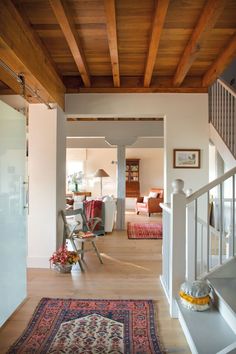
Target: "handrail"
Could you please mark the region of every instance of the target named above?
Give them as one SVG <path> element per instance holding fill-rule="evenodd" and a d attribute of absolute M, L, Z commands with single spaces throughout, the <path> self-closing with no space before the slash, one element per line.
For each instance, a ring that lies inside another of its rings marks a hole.
<path fill-rule="evenodd" d="M 171 213 L 172 212 L 171 205 L 170 203 L 160 203 L 160 206 L 161 208 L 169 213 Z"/>
<path fill-rule="evenodd" d="M 236 167 L 233 168 L 225 173 L 225 174 L 219 177 L 213 181 L 209 183 L 192 194 L 188 197 L 186 199 L 186 204 L 188 204 L 192 202 L 210 190 L 223 182 L 229 178 L 233 175 L 236 174 Z"/>
<path fill-rule="evenodd" d="M 236 97 L 236 90 L 232 87 L 225 81 L 222 79 L 218 78 L 217 81 L 218 82 L 229 92 L 235 97 Z"/>

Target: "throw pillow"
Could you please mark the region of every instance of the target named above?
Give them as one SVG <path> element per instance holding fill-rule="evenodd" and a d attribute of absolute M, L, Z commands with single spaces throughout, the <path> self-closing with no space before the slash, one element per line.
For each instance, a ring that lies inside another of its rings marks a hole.
<path fill-rule="evenodd" d="M 74 201 L 74 199 L 72 198 L 66 198 L 66 204 L 71 205 L 73 205 Z"/>
<path fill-rule="evenodd" d="M 149 194 L 149 198 L 157 198 L 159 193 L 155 192 L 152 192 L 152 190 Z"/>
<path fill-rule="evenodd" d="M 144 196 L 143 198 L 143 202 L 146 203 L 148 202 L 149 196 Z"/>

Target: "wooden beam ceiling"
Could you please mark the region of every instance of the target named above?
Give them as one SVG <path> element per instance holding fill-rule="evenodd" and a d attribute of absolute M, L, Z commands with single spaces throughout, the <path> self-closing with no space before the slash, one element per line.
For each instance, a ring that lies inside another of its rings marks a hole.
<path fill-rule="evenodd" d="M 158 0 L 156 4 L 156 6 L 152 25 L 152 29 L 149 46 L 146 63 L 146 65 L 144 77 L 144 87 L 149 87 L 151 80 L 158 50 L 160 40 L 162 31 L 164 25 L 165 19 L 167 13 L 169 2 L 169 0 Z"/>
<path fill-rule="evenodd" d="M 16 8 L 11 1 L 4 0 L 0 2 L 0 13 L 2 14 L 0 24 L 0 59 L 11 68 L 15 72 L 24 74 L 27 83 L 31 86 L 33 90 L 37 91 L 46 102 L 55 102 L 62 108 L 64 108 L 64 98 L 65 88 L 62 82 L 39 43 L 35 38 L 31 28 L 24 21 Z M 12 85 L 8 80 L 8 84 Z"/>
<path fill-rule="evenodd" d="M 61 28 L 71 52 L 79 71 L 85 86 L 86 87 L 90 87 L 91 85 L 88 67 L 86 61 L 83 49 L 80 40 L 79 35 L 76 29 L 69 11 L 66 1 L 56 0 L 49 0 L 51 6 Z"/>
<path fill-rule="evenodd" d="M 104 0 L 104 4 L 106 17 L 106 22 L 108 41 L 111 60 L 113 78 L 114 86 L 119 88 L 120 84 L 119 61 L 118 51 L 117 36 L 116 21 L 115 0 Z"/>
<path fill-rule="evenodd" d="M 107 0 L 85 1 L 58 0 L 40 1 L 18 0 L 0 0 L 1 21 L 0 26 L 0 59 L 17 73 L 23 73 L 27 84 L 47 102 L 57 102 L 62 108 L 64 104 L 64 93 L 97 92 L 207 92 L 207 88 L 227 66 L 236 55 L 235 46 L 236 20 L 235 16 L 236 4 L 235 0 L 197 0 L 185 1 L 179 6 L 178 1 L 162 0 L 141 1 L 137 0 Z M 15 91 L 19 91 L 18 84 L 6 73 L 0 72 L 0 78 Z M 34 96 L 33 92 L 28 92 L 28 96 Z"/>
<path fill-rule="evenodd" d="M 201 48 L 201 44 L 204 39 L 205 33 L 213 28 L 217 20 L 221 14 L 226 4 L 226 0 L 208 0 L 205 5 L 197 24 L 185 49 L 183 53 L 177 68 L 173 81 L 173 86 L 177 87 L 181 85 L 189 70 L 197 56 Z"/>
<path fill-rule="evenodd" d="M 227 67 L 231 62 L 236 55 L 236 33 L 235 33 L 226 47 L 221 53 L 211 66 L 204 76 L 202 82 L 203 87 L 207 87 L 211 85 L 217 78 Z"/>

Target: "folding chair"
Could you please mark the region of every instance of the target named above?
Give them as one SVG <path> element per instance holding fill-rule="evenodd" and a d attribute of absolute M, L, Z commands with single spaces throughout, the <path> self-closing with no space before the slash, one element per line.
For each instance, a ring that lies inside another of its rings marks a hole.
<path fill-rule="evenodd" d="M 74 251 L 76 251 L 79 257 L 81 256 L 81 260 L 85 259 L 84 258 L 84 253 L 93 250 L 96 254 L 99 259 L 100 263 L 103 264 L 103 262 L 98 249 L 95 243 L 96 241 L 97 235 L 94 234 L 93 231 L 96 226 L 102 220 L 99 218 L 94 218 L 88 221 L 87 220 L 85 215 L 83 209 L 77 209 L 75 210 L 65 210 L 67 211 L 62 210 L 61 213 L 64 224 L 64 231 L 63 244 L 65 244 L 67 239 L 69 240 Z M 80 215 L 83 223 L 82 228 L 79 228 L 81 222 L 75 219 L 70 223 L 68 221 L 68 217 L 71 216 L 77 217 L 76 216 Z M 89 249 L 85 249 L 85 244 L 90 242 L 93 247 Z M 78 262 L 82 271 L 84 270 L 80 258 Z M 81 247 L 78 246 L 81 245 Z"/>

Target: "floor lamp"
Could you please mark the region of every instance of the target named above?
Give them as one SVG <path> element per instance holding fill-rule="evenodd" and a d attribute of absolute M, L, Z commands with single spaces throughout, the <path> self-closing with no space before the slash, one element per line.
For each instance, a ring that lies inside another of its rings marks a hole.
<path fill-rule="evenodd" d="M 105 177 L 109 177 L 109 175 L 102 169 L 98 169 L 95 174 L 94 177 L 100 177 L 100 185 L 101 197 L 102 195 L 102 178 Z"/>

